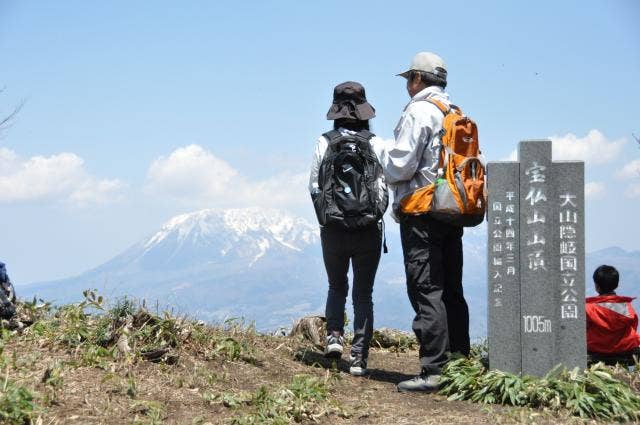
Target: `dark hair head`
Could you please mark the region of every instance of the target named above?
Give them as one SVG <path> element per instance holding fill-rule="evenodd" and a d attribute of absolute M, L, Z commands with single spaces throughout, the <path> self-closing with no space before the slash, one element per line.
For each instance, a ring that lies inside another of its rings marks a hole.
<path fill-rule="evenodd" d="M 442 89 L 446 88 L 447 84 L 446 78 L 441 77 L 429 72 L 416 70 L 411 70 L 409 74 L 409 79 L 411 80 L 415 79 L 416 76 L 420 76 L 420 80 L 428 87 L 433 86 L 438 86 L 442 88 Z"/>
<path fill-rule="evenodd" d="M 354 131 L 370 130 L 369 120 L 359 120 L 344 118 L 334 120 L 334 129 L 343 128 Z"/>
<path fill-rule="evenodd" d="M 601 265 L 595 270 L 593 275 L 593 279 L 598 288 L 598 291 L 601 293 L 613 292 L 618 286 L 619 282 L 619 274 L 617 270 L 613 267 L 608 265 Z"/>

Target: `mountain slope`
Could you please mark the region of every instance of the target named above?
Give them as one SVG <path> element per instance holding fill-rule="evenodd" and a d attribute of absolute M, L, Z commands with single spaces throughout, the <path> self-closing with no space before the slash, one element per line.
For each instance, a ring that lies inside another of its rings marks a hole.
<path fill-rule="evenodd" d="M 136 271 L 181 270 L 195 266 L 218 263 L 227 265 L 234 264 L 250 267 L 266 254 L 273 255 L 301 252 L 319 241 L 318 230 L 305 221 L 278 210 L 266 210 L 255 208 L 248 209 L 216 210 L 203 210 L 174 217 L 164 224 L 158 232 L 137 244 L 96 270 L 108 270 L 112 269 Z"/>
<path fill-rule="evenodd" d="M 158 303 L 160 308 L 167 307 L 205 320 L 221 321 L 231 317 L 240 317 L 256 322 L 257 329 L 268 330 L 290 326 L 295 319 L 307 314 L 323 312 L 327 286 L 317 226 L 283 211 L 250 208 L 229 210 L 204 210 L 177 216 L 166 222 L 157 232 L 142 240 L 108 262 L 73 278 L 18 287 L 18 294 L 25 299 L 35 296 L 61 303 L 77 300 L 84 289 L 94 288 L 110 298 L 126 295 L 147 300 L 149 304 Z M 409 330 L 414 314 L 407 299 L 401 246 L 396 223 L 387 223 L 387 235 L 390 252 L 382 257 L 374 288 L 375 327 L 386 326 Z M 486 225 L 471 229 L 465 229 L 464 244 L 464 290 L 470 308 L 472 337 L 486 336 Z M 640 291 L 633 283 L 640 281 L 640 252 L 627 252 L 618 248 L 611 248 L 587 255 L 587 292 L 592 288 L 590 275 L 597 265 L 607 263 L 618 267 L 622 275 L 621 293 L 638 296 Z M 348 314 L 351 318 L 350 301 Z"/>
<path fill-rule="evenodd" d="M 231 316 L 243 316 L 249 320 L 268 318 L 260 323 L 264 327 L 276 327 L 289 322 L 291 316 L 317 309 L 321 302 L 311 305 L 306 301 L 297 302 L 293 300 L 320 300 L 321 294 L 316 292 L 320 281 L 319 273 L 308 273 L 309 269 L 316 271 L 322 266 L 319 250 L 319 230 L 307 222 L 282 211 L 251 208 L 231 210 L 204 210 L 174 217 L 164 224 L 160 230 L 104 264 L 72 278 L 21 287 L 20 293 L 25 297 L 36 296 L 61 302 L 76 300 L 84 288 L 94 288 L 111 297 L 126 295 L 154 302 L 158 300 L 162 307 L 168 307 L 209 320 L 223 320 Z"/>
<path fill-rule="evenodd" d="M 592 277 L 594 271 L 599 265 L 607 264 L 616 267 L 620 274 L 620 281 L 617 293 L 640 298 L 640 251 L 626 251 L 618 247 L 611 247 L 593 252 L 588 254 L 586 260 L 586 286 L 587 294 L 595 295 L 594 287 Z"/>
<path fill-rule="evenodd" d="M 166 222 L 158 232 L 142 240 L 108 262 L 73 278 L 30 285 L 19 289 L 22 297 L 29 298 L 35 295 L 58 302 L 76 301 L 85 288 L 94 288 L 111 298 L 126 295 L 147 300 L 205 320 L 220 321 L 230 317 L 240 317 L 254 321 L 259 329 L 268 330 L 291 325 L 293 320 L 309 313 L 323 313 L 327 287 L 317 225 L 282 211 L 251 208 L 231 210 L 204 210 L 177 216 Z M 409 330 L 414 314 L 407 299 L 401 246 L 395 222 L 386 226 L 390 253 L 382 257 L 374 289 L 375 325 Z M 485 267 L 484 253 L 485 233 L 482 227 L 467 231 L 465 238 L 465 289 L 472 313 L 472 335 L 485 335 L 486 312 Z M 347 303 L 350 317 L 352 307 Z"/>

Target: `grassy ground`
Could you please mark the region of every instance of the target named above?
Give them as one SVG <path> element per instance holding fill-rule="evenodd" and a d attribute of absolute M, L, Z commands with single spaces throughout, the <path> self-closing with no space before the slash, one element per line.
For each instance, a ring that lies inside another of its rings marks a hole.
<path fill-rule="evenodd" d="M 370 355 L 370 374 L 365 378 L 350 377 L 345 361 L 329 362 L 309 343 L 297 338 L 263 336 L 237 322 L 230 322 L 214 327 L 165 315 L 151 314 L 125 299 L 106 309 L 100 297 L 88 292 L 85 303 L 51 310 L 48 306 L 22 305 L 20 315 L 27 327 L 21 330 L 2 330 L 0 342 L 0 423 L 73 424 L 208 424 L 309 423 L 416 424 L 579 423 L 567 413 L 449 400 L 443 395 L 399 394 L 394 384 L 417 373 L 417 353 L 406 346 L 403 351 L 376 349 Z"/>

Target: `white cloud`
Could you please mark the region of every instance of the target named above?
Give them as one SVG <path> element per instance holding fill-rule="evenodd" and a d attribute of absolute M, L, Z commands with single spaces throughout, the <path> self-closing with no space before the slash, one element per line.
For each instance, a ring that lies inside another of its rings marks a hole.
<path fill-rule="evenodd" d="M 83 159 L 72 153 L 61 153 L 47 157 L 39 156 L 23 159 L 10 149 L 0 148 L 0 203 L 7 203 L 37 201 L 60 201 L 69 203 L 76 206 L 85 206 L 90 204 L 111 202 L 118 199 L 121 195 L 124 184 L 118 180 L 101 180 L 91 175 L 85 170 Z"/>
<path fill-rule="evenodd" d="M 585 184 L 585 198 L 588 200 L 598 200 L 603 198 L 605 193 L 605 184 L 602 182 L 589 182 Z"/>
<path fill-rule="evenodd" d="M 299 205 L 311 202 L 307 188 L 309 176 L 308 172 L 294 174 L 289 171 L 255 183 L 249 183 L 245 188 L 245 197 L 253 204 L 275 206 L 284 206 Z"/>
<path fill-rule="evenodd" d="M 191 145 L 174 150 L 168 157 L 160 157 L 151 164 L 147 173 L 147 187 L 153 191 L 157 191 L 175 199 L 192 198 L 199 198 L 214 199 L 231 191 L 239 178 L 237 171 L 224 161 L 218 158 L 198 145 Z"/>
<path fill-rule="evenodd" d="M 640 177 L 640 159 L 637 159 L 626 164 L 622 169 L 618 171 L 617 176 L 622 179 L 631 179 Z"/>
<path fill-rule="evenodd" d="M 640 183 L 636 179 L 640 178 L 640 159 L 636 159 L 628 163 L 620 170 L 616 173 L 616 177 L 621 180 L 625 179 L 632 180 L 632 182 L 627 188 L 625 192 L 626 196 L 630 198 L 640 198 Z"/>
<path fill-rule="evenodd" d="M 626 191 L 626 195 L 630 198 L 640 198 L 640 183 L 634 183 L 628 187 Z"/>
<path fill-rule="evenodd" d="M 573 134 L 569 133 L 563 136 L 552 136 L 548 138 L 552 141 L 552 156 L 554 161 L 571 160 L 578 160 L 583 161 L 588 164 L 603 164 L 608 163 L 617 158 L 620 153 L 622 148 L 627 141 L 623 139 L 612 141 L 608 140 L 599 130 L 592 130 L 585 136 L 580 138 Z M 500 159 L 503 161 L 517 161 L 519 156 L 516 148 L 506 158 Z"/>
<path fill-rule="evenodd" d="M 147 173 L 146 190 L 156 196 L 161 196 L 190 206 L 207 207 L 249 206 L 254 205 L 284 207 L 298 205 L 308 201 L 308 194 L 306 190 L 308 174 L 287 172 L 263 180 L 253 181 L 243 176 L 229 164 L 197 144 L 175 149 L 168 157 L 160 157 L 151 164 Z"/>
<path fill-rule="evenodd" d="M 506 157 L 499 160 L 501 161 L 518 161 L 518 153 L 517 149 L 515 149 Z"/>
<path fill-rule="evenodd" d="M 603 164 L 613 161 L 619 154 L 626 141 L 625 139 L 621 139 L 613 141 L 608 140 L 599 130 L 592 130 L 585 136 L 580 138 L 573 134 L 569 133 L 563 136 L 550 136 L 553 143 L 553 160 L 579 160 L 594 164 Z"/>
<path fill-rule="evenodd" d="M 127 185 L 117 179 L 111 180 L 98 180 L 91 177 L 86 180 L 70 194 L 68 200 L 77 206 L 87 206 L 93 204 L 105 204 L 122 200 L 123 198 L 122 192 Z"/>

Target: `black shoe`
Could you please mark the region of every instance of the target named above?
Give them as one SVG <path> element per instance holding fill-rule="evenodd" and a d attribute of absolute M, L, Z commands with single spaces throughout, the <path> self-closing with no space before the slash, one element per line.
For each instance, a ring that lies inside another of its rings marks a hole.
<path fill-rule="evenodd" d="M 437 392 L 440 388 L 440 381 L 441 375 L 432 374 L 430 375 L 423 372 L 419 375 L 409 380 L 403 381 L 397 384 L 397 390 L 400 392 L 423 392 L 428 393 Z"/>
<path fill-rule="evenodd" d="M 324 351 L 325 357 L 338 359 L 341 358 L 343 351 L 344 339 L 341 334 L 337 331 L 332 331 L 326 338 L 325 353 Z"/>
<path fill-rule="evenodd" d="M 367 363 L 368 359 L 361 354 L 350 355 L 350 364 L 349 373 L 354 376 L 364 376 L 367 372 Z"/>

